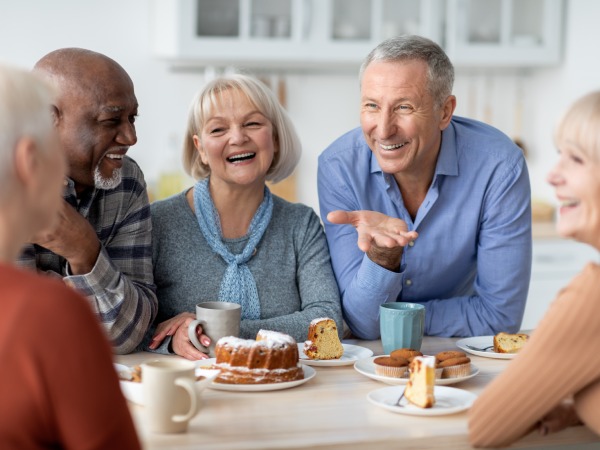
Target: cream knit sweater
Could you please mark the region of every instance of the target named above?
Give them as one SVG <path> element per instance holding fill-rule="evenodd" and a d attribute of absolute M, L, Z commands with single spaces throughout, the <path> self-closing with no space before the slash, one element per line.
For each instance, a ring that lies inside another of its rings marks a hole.
<path fill-rule="evenodd" d="M 469 432 L 471 444 L 477 447 L 497 447 L 509 445 L 533 429 L 540 420 L 563 400 L 573 397 L 576 412 L 585 425 L 600 435 L 600 352 L 596 349 L 600 348 L 600 266 L 590 262 L 579 275 L 573 279 L 569 285 L 560 292 L 526 345 L 505 371 L 490 384 L 476 401 L 469 413 Z"/>

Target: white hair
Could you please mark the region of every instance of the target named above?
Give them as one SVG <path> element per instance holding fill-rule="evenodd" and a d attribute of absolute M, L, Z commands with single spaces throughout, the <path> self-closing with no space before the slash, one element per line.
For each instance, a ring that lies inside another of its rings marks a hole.
<path fill-rule="evenodd" d="M 48 146 L 43 144 L 54 129 L 51 109 L 55 93 L 51 86 L 36 75 L 21 69 L 0 65 L 0 190 L 4 187 L 3 182 L 13 176 L 13 158 L 17 142 L 24 137 L 28 137 L 38 143 L 41 151 L 45 151 Z"/>

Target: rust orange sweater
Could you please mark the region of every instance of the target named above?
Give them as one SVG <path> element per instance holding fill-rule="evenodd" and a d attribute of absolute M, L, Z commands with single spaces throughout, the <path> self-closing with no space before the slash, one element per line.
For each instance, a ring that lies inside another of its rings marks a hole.
<path fill-rule="evenodd" d="M 69 449 L 139 449 L 140 445 L 125 401 L 120 391 L 109 344 L 87 302 L 61 281 L 0 264 L 0 449 L 64 448 Z"/>
<path fill-rule="evenodd" d="M 529 432 L 544 416 L 565 399 L 573 396 L 576 412 L 585 425 L 600 435 L 600 354 L 597 350 L 600 346 L 600 266 L 590 262 L 579 275 L 575 277 L 567 287 L 561 290 L 528 342 L 518 355 L 509 364 L 506 370 L 489 385 L 475 402 L 469 413 L 469 436 L 472 445 L 478 447 L 496 447 L 507 446 Z"/>

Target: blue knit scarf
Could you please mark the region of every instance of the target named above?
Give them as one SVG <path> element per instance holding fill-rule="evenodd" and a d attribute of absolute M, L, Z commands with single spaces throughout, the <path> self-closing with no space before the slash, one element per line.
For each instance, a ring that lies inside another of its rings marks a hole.
<path fill-rule="evenodd" d="M 272 196 L 268 187 L 264 187 L 264 198 L 251 221 L 248 231 L 249 239 L 241 254 L 232 254 L 223 242 L 220 220 L 209 191 L 209 178 L 197 182 L 194 187 L 194 199 L 195 213 L 202 233 L 213 251 L 221 256 L 228 266 L 222 279 L 219 296 L 219 301 L 225 301 L 237 303 L 242 306 L 242 319 L 260 319 L 260 305 L 255 280 L 247 265 L 263 235 L 271 219 L 273 206 Z"/>

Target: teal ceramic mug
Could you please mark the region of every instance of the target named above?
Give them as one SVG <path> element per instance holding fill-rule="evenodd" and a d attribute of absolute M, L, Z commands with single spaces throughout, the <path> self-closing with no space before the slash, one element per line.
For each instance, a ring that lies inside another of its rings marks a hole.
<path fill-rule="evenodd" d="M 420 350 L 424 333 L 425 323 L 425 307 L 419 304 L 402 302 L 396 302 L 392 303 L 386 303 L 380 306 L 380 331 L 384 354 L 390 354 L 393 350 L 401 348 L 409 348 Z"/>

